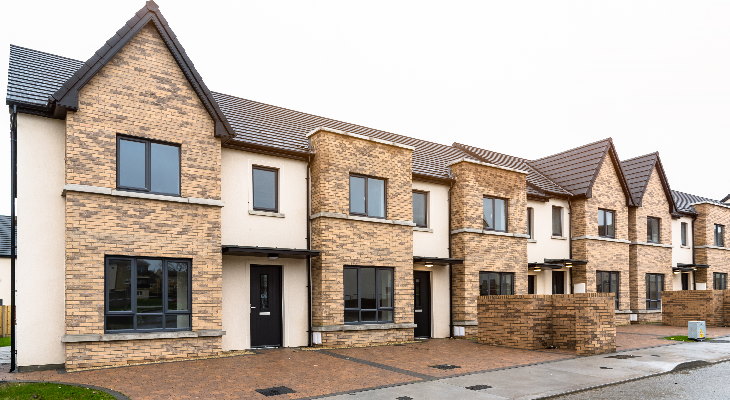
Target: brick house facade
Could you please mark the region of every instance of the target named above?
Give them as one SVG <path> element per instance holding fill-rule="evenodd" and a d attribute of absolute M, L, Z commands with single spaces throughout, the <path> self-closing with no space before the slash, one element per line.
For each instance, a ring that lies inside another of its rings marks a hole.
<path fill-rule="evenodd" d="M 70 370 L 215 355 L 225 351 L 264 346 L 347 346 L 411 340 L 415 337 L 477 336 L 479 295 L 522 295 L 541 287 L 538 294 L 617 293 L 620 319 L 646 311 L 646 274 L 664 274 L 664 290 L 673 290 L 668 278 L 678 271 L 696 276 L 697 285 L 715 285 L 713 273 L 729 273 L 727 244 L 716 245 L 716 225 L 730 226 L 730 206 L 722 202 L 671 192 L 660 166 L 638 175 L 620 161 L 610 138 L 537 160 L 528 160 L 459 144 L 443 145 L 209 91 L 154 2 L 149 2 L 88 61 L 83 62 L 12 46 L 7 100 L 19 145 L 18 243 L 23 252 L 18 258 L 18 367 L 28 369 L 63 365 Z M 147 147 L 132 164 L 131 174 L 142 167 L 145 185 L 154 180 L 152 148 L 156 145 L 177 148 L 178 154 L 160 161 L 163 172 L 176 171 L 180 183 L 175 193 L 157 193 L 148 185 L 140 189 L 122 185 L 122 139 Z M 673 220 L 694 220 L 692 231 L 696 258 L 677 263 Z M 647 216 L 661 219 L 659 243 L 647 243 Z M 130 275 L 116 278 L 109 259 L 128 260 Z M 611 233 L 599 229 L 599 210 L 612 211 Z M 555 270 L 553 285 L 537 283 L 539 268 Z M 537 201 L 548 205 L 538 219 L 529 210 Z M 144 268 L 145 259 L 160 261 L 165 271 Z M 601 273 L 618 273 L 615 286 L 609 281 Z M 48 334 L 32 329 L 43 321 Z M 540 258 L 528 260 L 528 245 Z M 554 234 L 537 238 L 535 228 Z M 638 202 L 634 187 L 643 188 Z M 368 204 L 383 211 L 369 213 Z M 124 329 L 113 328 L 123 319 Z"/>

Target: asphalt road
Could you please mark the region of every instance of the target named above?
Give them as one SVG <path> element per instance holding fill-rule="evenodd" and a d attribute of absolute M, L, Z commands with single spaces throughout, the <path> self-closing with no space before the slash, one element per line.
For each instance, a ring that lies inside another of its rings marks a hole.
<path fill-rule="evenodd" d="M 730 362 L 726 361 L 704 367 L 682 370 L 658 376 L 646 378 L 626 383 L 614 385 L 555 398 L 560 400 L 597 399 L 605 400 L 622 399 L 650 399 L 695 400 L 699 399 L 706 400 L 730 399 Z"/>

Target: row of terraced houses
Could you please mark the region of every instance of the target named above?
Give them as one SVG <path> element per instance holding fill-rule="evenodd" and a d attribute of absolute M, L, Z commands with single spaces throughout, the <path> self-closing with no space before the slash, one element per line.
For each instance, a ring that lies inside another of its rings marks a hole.
<path fill-rule="evenodd" d="M 17 243 L 14 261 L 16 320 L 14 344 L 19 369 L 65 365 L 68 370 L 210 355 L 256 347 L 353 345 L 407 341 L 417 337 L 475 336 L 477 325 L 477 300 L 480 295 L 614 292 L 616 320 L 623 323 L 661 320 L 661 291 L 726 288 L 730 257 L 726 227 L 730 225 L 730 203 L 672 191 L 658 152 L 623 161 L 610 138 L 531 161 L 460 143 L 443 145 L 209 91 L 155 3 L 149 2 L 86 62 L 11 45 L 7 99 L 14 143 Z"/>

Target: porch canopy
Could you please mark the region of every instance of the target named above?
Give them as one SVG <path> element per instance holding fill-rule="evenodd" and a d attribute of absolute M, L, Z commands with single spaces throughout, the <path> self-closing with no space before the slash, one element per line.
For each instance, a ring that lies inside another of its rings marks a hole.
<path fill-rule="evenodd" d="M 304 259 L 317 256 L 322 252 L 318 250 L 301 249 L 281 248 L 262 247 L 254 246 L 242 246 L 224 245 L 222 248 L 222 255 L 245 256 L 279 258 L 283 258 Z"/>
<path fill-rule="evenodd" d="M 464 260 L 463 259 L 453 258 L 426 257 L 415 256 L 413 258 L 413 262 L 417 264 L 424 264 L 425 266 L 442 265 L 463 264 Z"/>
<path fill-rule="evenodd" d="M 677 266 L 672 268 L 673 272 L 690 272 L 695 271 L 700 268 L 705 269 L 710 267 L 710 266 L 706 264 L 682 263 L 677 263 Z"/>
<path fill-rule="evenodd" d="M 571 259 L 544 259 L 544 263 L 549 264 L 559 264 L 567 268 L 570 268 L 575 265 L 585 265 L 589 262 L 587 260 Z"/>

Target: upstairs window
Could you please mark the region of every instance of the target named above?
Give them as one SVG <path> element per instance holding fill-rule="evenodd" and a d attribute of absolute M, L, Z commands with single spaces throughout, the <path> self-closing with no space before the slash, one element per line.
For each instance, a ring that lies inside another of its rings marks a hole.
<path fill-rule="evenodd" d="M 253 210 L 278 212 L 278 169 L 259 166 L 252 167 L 252 176 Z"/>
<path fill-rule="evenodd" d="M 534 239 L 534 210 L 532 207 L 528 207 L 527 210 L 527 233 L 530 239 Z"/>
<path fill-rule="evenodd" d="M 424 227 L 424 228 L 428 226 L 428 193 L 421 191 L 412 191 L 413 213 L 413 221 L 417 227 Z"/>
<path fill-rule="evenodd" d="M 514 273 L 502 272 L 480 272 L 479 276 L 480 278 L 480 295 L 510 295 L 514 294 Z"/>
<path fill-rule="evenodd" d="M 563 207 L 553 206 L 552 209 L 552 236 L 556 236 L 561 237 L 563 236 Z"/>
<path fill-rule="evenodd" d="M 687 246 L 688 240 L 687 228 L 688 226 L 686 222 L 681 222 L 680 228 L 681 240 L 681 246 Z"/>
<path fill-rule="evenodd" d="M 660 233 L 661 222 L 659 218 L 653 217 L 647 217 L 647 243 L 660 243 L 661 238 Z"/>
<path fill-rule="evenodd" d="M 721 247 L 725 247 L 724 232 L 725 234 L 725 225 L 715 224 L 714 233 L 714 238 L 715 246 Z"/>
<path fill-rule="evenodd" d="M 161 143 L 144 139 L 119 136 L 117 140 L 117 185 L 118 189 L 159 194 L 180 196 L 180 146 L 176 145 Z"/>
<path fill-rule="evenodd" d="M 485 197 L 483 201 L 483 228 L 486 230 L 490 230 L 503 232 L 507 232 L 507 204 L 505 199 Z"/>
<path fill-rule="evenodd" d="M 615 212 L 611 210 L 599 209 L 598 212 L 598 233 L 600 237 L 615 238 Z"/>
<path fill-rule="evenodd" d="M 385 180 L 361 175 L 350 175 L 350 214 L 379 218 L 385 218 L 386 214 L 386 191 Z"/>

